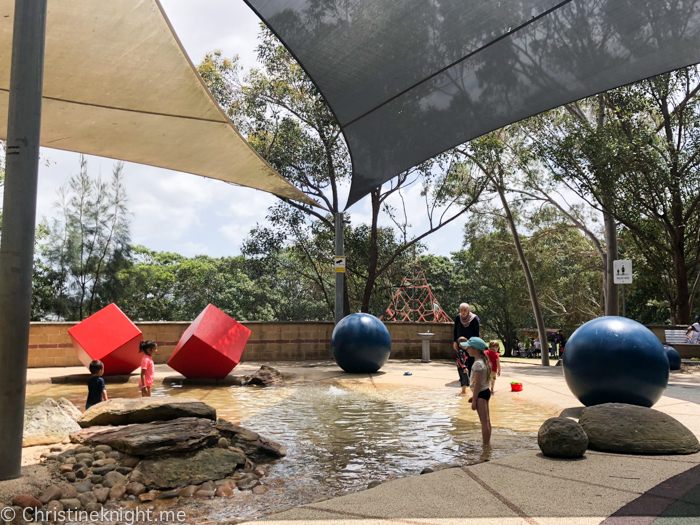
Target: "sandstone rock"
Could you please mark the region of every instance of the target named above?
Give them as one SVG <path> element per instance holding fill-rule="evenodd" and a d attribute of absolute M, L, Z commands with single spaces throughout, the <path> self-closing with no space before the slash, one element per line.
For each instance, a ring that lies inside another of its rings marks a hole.
<path fill-rule="evenodd" d="M 583 428 L 576 422 L 570 419 L 562 417 L 555 417 L 546 420 L 540 428 L 538 434 L 538 444 L 542 452 L 545 456 L 557 458 L 578 458 L 583 457 L 588 446 L 588 438 Z"/>
<path fill-rule="evenodd" d="M 74 419 L 54 400 L 49 398 L 36 407 L 28 410 L 25 414 L 23 441 L 23 447 L 56 443 L 60 443 L 72 433 L 80 428 Z"/>
<path fill-rule="evenodd" d="M 196 485 L 190 485 L 180 490 L 179 493 L 180 497 L 193 497 L 199 489 L 200 488 Z"/>
<path fill-rule="evenodd" d="M 82 416 L 82 412 L 71 402 L 65 398 L 60 398 L 57 402 L 58 406 L 67 414 L 76 421 Z"/>
<path fill-rule="evenodd" d="M 93 487 L 91 481 L 88 479 L 86 479 L 81 482 L 76 484 L 75 488 L 78 494 L 82 493 L 91 492 Z"/>
<path fill-rule="evenodd" d="M 51 485 L 46 488 L 38 498 L 43 505 L 47 505 L 49 502 L 59 500 L 62 498 L 62 493 L 60 487 L 56 485 Z"/>
<path fill-rule="evenodd" d="M 110 490 L 109 498 L 115 500 L 121 500 L 125 496 L 126 492 L 126 488 L 125 484 L 119 483 L 113 486 Z"/>
<path fill-rule="evenodd" d="M 141 483 L 135 482 L 129 482 L 126 486 L 126 494 L 134 496 L 138 496 L 146 491 L 145 487 Z"/>
<path fill-rule="evenodd" d="M 227 438 L 232 445 L 242 450 L 245 454 L 253 456 L 253 458 L 260 458 L 264 461 L 270 458 L 280 458 L 286 456 L 286 450 L 282 445 L 243 427 L 231 423 L 220 418 L 216 423 L 216 428 L 222 436 Z"/>
<path fill-rule="evenodd" d="M 190 399 L 178 399 L 166 397 L 146 397 L 148 398 L 124 399 L 112 399 L 94 406 L 83 413 L 79 421 L 80 426 L 84 428 L 99 425 L 124 425 L 138 423 L 146 423 L 156 421 L 164 421 L 187 417 L 201 418 L 215 420 L 217 415 L 215 409 L 198 400 Z"/>
<path fill-rule="evenodd" d="M 77 480 L 76 474 L 73 472 L 68 472 L 64 473 L 64 479 L 69 482 L 76 482 Z"/>
<path fill-rule="evenodd" d="M 22 494 L 14 497 L 12 501 L 12 505 L 21 507 L 22 509 L 29 508 L 42 508 L 43 506 L 42 502 L 38 499 L 31 495 L 27 494 Z"/>
<path fill-rule="evenodd" d="M 97 502 L 97 499 L 94 493 L 90 492 L 88 493 L 79 494 L 77 499 L 78 499 L 83 507 L 86 507 L 89 503 L 93 503 Z"/>
<path fill-rule="evenodd" d="M 241 462 L 241 456 L 225 449 L 213 448 L 201 450 L 196 453 L 185 456 L 175 456 L 156 460 L 148 459 L 141 462 L 133 474 L 140 473 L 140 481 L 148 488 L 159 488 L 163 489 L 183 487 L 187 485 L 202 483 L 206 481 L 224 478 L 231 474 Z"/>
<path fill-rule="evenodd" d="M 71 510 L 73 511 L 81 509 L 81 505 L 80 501 L 76 498 L 70 498 L 66 499 L 59 500 L 65 511 Z"/>
<path fill-rule="evenodd" d="M 252 489 L 253 493 L 258 494 L 263 494 L 269 491 L 270 490 L 268 487 L 261 485 L 257 485 Z"/>
<path fill-rule="evenodd" d="M 106 444 L 117 450 L 131 455 L 142 456 L 150 456 L 186 452 L 216 444 L 220 437 L 215 423 L 209 419 L 195 418 L 180 418 L 167 421 L 158 421 L 151 423 L 129 425 L 105 429 L 100 432 L 91 434 L 83 442 L 94 444 Z M 111 456 L 102 461 L 106 464 L 111 461 L 116 461 Z"/>
<path fill-rule="evenodd" d="M 61 492 L 61 499 L 72 499 L 77 498 L 78 493 L 73 485 L 65 483 L 57 485 Z"/>
<path fill-rule="evenodd" d="M 104 488 L 95 489 L 93 492 L 94 496 L 95 494 L 96 500 L 100 503 L 104 503 L 108 500 L 110 492 L 110 489 L 106 488 L 102 487 Z"/>
<path fill-rule="evenodd" d="M 691 454 L 700 451 L 700 444 L 694 434 L 674 418 L 656 410 L 644 407 L 615 403 L 610 403 L 584 408 L 579 422 L 588 437 L 590 449 L 608 452 L 647 455 Z"/>
<path fill-rule="evenodd" d="M 278 370 L 263 364 L 260 369 L 248 380 L 248 385 L 271 386 L 281 386 L 285 384 L 282 374 Z"/>
<path fill-rule="evenodd" d="M 237 487 L 236 482 L 229 480 L 223 482 L 216 490 L 215 495 L 218 497 L 224 497 L 228 498 L 233 496 L 235 491 Z"/>
<path fill-rule="evenodd" d="M 118 484 L 123 484 L 125 485 L 127 481 L 125 476 L 117 472 L 113 471 L 108 473 L 103 476 L 103 482 L 102 484 L 106 487 L 111 488 Z"/>

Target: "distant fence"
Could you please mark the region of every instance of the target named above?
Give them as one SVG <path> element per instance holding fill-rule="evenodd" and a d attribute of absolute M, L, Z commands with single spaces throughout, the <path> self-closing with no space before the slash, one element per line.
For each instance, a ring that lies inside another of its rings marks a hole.
<path fill-rule="evenodd" d="M 331 359 L 330 340 L 334 325 L 332 322 L 243 322 L 252 332 L 243 355 L 243 361 L 305 361 Z M 30 325 L 28 366 L 31 368 L 81 366 L 67 331 L 76 323 L 35 322 Z M 420 332 L 430 331 L 436 334 L 431 343 L 431 357 L 435 359 L 444 358 L 450 359 L 455 356 L 452 348 L 453 336 L 453 323 L 385 323 L 392 337 L 392 357 L 402 359 L 421 358 L 421 339 L 416 335 Z M 152 339 L 158 342 L 158 353 L 155 358 L 155 363 L 167 363 L 180 338 L 190 323 L 186 322 L 141 322 L 136 324 L 143 333 L 145 339 Z"/>

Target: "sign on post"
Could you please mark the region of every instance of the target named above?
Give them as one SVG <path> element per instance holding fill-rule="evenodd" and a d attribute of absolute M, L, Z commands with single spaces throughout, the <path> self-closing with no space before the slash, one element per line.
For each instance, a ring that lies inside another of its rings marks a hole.
<path fill-rule="evenodd" d="M 338 273 L 345 273 L 346 263 L 346 257 L 344 256 L 335 256 L 334 258 L 335 272 Z"/>
<path fill-rule="evenodd" d="M 632 260 L 615 260 L 613 269 L 614 273 L 614 284 L 632 284 Z"/>

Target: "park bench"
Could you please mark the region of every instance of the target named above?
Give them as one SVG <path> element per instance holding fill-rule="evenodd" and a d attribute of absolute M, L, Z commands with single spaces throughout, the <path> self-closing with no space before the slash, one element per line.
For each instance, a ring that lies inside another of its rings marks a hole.
<path fill-rule="evenodd" d="M 690 342 L 686 336 L 686 330 L 665 330 L 665 336 L 666 344 L 671 345 L 677 344 L 679 345 L 690 344 Z"/>

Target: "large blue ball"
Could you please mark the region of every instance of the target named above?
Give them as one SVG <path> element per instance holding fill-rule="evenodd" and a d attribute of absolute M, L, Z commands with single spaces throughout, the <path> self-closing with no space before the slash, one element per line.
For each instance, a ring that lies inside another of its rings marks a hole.
<path fill-rule="evenodd" d="M 670 370 L 681 370 L 681 357 L 679 353 L 672 347 L 665 344 L 663 347 L 666 353 L 669 363 Z"/>
<path fill-rule="evenodd" d="M 389 357 L 391 349 L 391 338 L 386 326 L 377 318 L 371 315 L 362 313 L 348 315 L 336 325 L 331 338 L 331 347 L 333 356 L 337 364 L 345 371 L 349 373 L 375 373 L 385 364 Z"/>
<path fill-rule="evenodd" d="M 563 360 L 564 377 L 571 391 L 584 405 L 589 406 L 606 403 L 623 403 L 651 407 L 659 400 L 667 386 L 669 377 L 668 359 L 660 341 L 651 331 L 638 322 L 623 317 L 607 316 L 589 321 L 576 330 L 567 342 Z"/>

